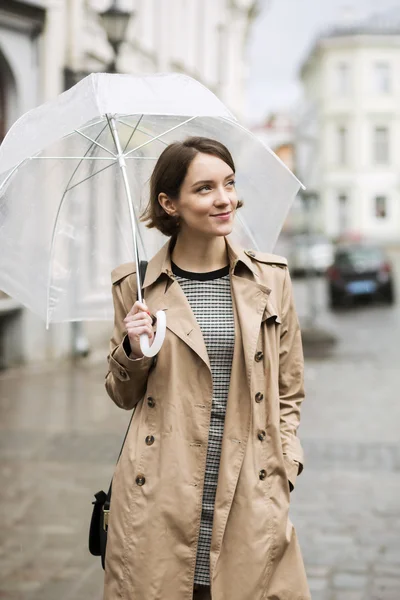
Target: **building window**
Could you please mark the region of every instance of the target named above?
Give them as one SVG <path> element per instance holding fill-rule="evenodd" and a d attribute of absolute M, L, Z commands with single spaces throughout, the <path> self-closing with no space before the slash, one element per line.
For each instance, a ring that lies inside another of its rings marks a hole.
<path fill-rule="evenodd" d="M 225 82 L 227 69 L 228 68 L 227 61 L 227 33 L 226 26 L 222 23 L 217 26 L 217 82 L 219 86 L 223 86 Z"/>
<path fill-rule="evenodd" d="M 387 200 L 386 196 L 380 195 L 375 197 L 374 204 L 375 217 L 378 219 L 385 219 L 387 216 Z"/>
<path fill-rule="evenodd" d="M 348 130 L 346 126 L 341 125 L 337 129 L 337 161 L 339 165 L 346 165 L 348 160 Z"/>
<path fill-rule="evenodd" d="M 347 232 L 349 228 L 348 217 L 348 195 L 345 193 L 340 193 L 338 196 L 338 216 L 339 234 L 343 234 Z"/>
<path fill-rule="evenodd" d="M 387 126 L 375 126 L 374 131 L 373 149 L 374 161 L 378 164 L 389 164 L 389 131 Z"/>
<path fill-rule="evenodd" d="M 340 62 L 337 66 L 336 73 L 336 91 L 338 95 L 348 95 L 350 91 L 350 67 L 348 63 L 344 62 Z"/>
<path fill-rule="evenodd" d="M 391 80 L 390 67 L 389 63 L 385 62 L 376 62 L 374 65 L 374 91 L 381 94 L 385 94 L 390 92 L 391 86 Z"/>

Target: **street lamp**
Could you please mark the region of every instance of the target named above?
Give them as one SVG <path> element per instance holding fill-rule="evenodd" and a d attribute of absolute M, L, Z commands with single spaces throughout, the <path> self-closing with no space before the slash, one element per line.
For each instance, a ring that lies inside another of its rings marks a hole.
<path fill-rule="evenodd" d="M 132 14 L 132 11 L 125 10 L 117 6 L 117 0 L 113 0 L 113 1 L 109 8 L 100 14 L 103 27 L 107 35 L 108 41 L 112 47 L 114 55 L 113 60 L 108 68 L 109 72 L 114 73 L 116 72 L 116 62 L 120 47 L 121 44 L 124 40 L 129 20 Z"/>

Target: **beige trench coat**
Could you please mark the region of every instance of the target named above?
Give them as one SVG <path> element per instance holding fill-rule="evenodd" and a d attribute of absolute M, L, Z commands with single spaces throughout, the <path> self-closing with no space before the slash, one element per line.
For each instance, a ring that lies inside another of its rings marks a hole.
<path fill-rule="evenodd" d="M 130 360 L 124 350 L 124 318 L 136 299 L 135 265 L 121 265 L 112 274 L 115 323 L 110 352 L 106 388 L 113 401 L 122 408 L 136 410 L 114 477 L 106 559 L 104 600 L 192 600 L 194 571 L 202 503 L 203 482 L 212 399 L 212 379 L 208 357 L 201 331 L 179 284 L 173 280 L 168 244 L 149 262 L 144 283 L 145 299 L 150 311 L 167 310 L 167 332 L 164 344 L 156 359 Z M 235 319 L 236 337 L 216 499 L 210 558 L 212 600 L 310 600 L 302 557 L 295 532 L 288 518 L 289 500 L 289 480 L 294 485 L 298 471 L 302 469 L 303 455 L 297 432 L 303 395 L 303 360 L 300 330 L 294 306 L 286 260 L 278 256 L 237 249 L 227 239 Z"/>

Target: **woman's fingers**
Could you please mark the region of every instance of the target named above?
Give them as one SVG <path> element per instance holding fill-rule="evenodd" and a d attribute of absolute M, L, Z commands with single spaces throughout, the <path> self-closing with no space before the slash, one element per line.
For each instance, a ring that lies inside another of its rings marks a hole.
<path fill-rule="evenodd" d="M 151 339 L 154 335 L 154 333 L 151 325 L 147 323 L 143 322 L 139 323 L 129 323 L 127 326 L 127 332 L 129 337 L 132 336 L 139 336 L 143 334 L 147 334 Z"/>
<path fill-rule="evenodd" d="M 124 320 L 125 326 L 127 323 L 139 321 L 143 320 L 149 323 L 152 323 L 152 319 L 148 314 L 148 313 L 143 312 L 139 312 L 133 315 L 128 314 L 125 318 Z"/>
<path fill-rule="evenodd" d="M 128 335 L 133 356 L 140 358 L 143 356 L 140 348 L 140 336 L 144 334 L 149 337 L 150 342 L 154 339 L 153 322 L 147 307 L 145 303 L 137 301 L 133 306 L 123 321 Z"/>
<path fill-rule="evenodd" d="M 138 327 L 144 326 L 148 326 L 151 327 L 151 322 L 146 318 L 142 318 L 144 319 L 141 319 L 129 321 L 125 324 L 127 329 L 128 331 L 128 329 L 132 330 Z"/>
<path fill-rule="evenodd" d="M 136 301 L 129 312 L 127 316 L 132 316 L 138 313 L 143 312 L 150 314 L 147 305 L 143 302 Z"/>

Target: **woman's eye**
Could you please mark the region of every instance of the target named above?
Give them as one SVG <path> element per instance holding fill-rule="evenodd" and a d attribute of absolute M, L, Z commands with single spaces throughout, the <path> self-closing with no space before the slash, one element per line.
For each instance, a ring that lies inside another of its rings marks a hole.
<path fill-rule="evenodd" d="M 231 187 L 234 187 L 235 185 L 235 180 L 231 180 L 227 182 L 227 185 Z"/>
<path fill-rule="evenodd" d="M 212 188 L 208 185 L 206 185 L 202 186 L 201 188 L 199 188 L 198 192 L 210 190 Z"/>

